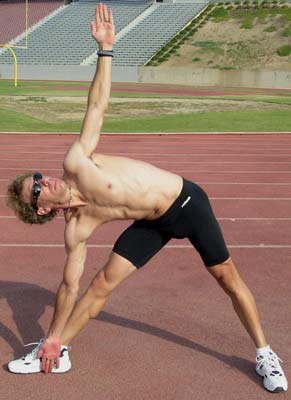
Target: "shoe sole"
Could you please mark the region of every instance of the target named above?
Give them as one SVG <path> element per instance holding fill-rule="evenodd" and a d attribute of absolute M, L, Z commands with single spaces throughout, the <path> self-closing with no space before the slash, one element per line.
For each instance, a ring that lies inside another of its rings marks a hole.
<path fill-rule="evenodd" d="M 15 374 L 31 374 L 43 372 L 42 370 L 37 369 L 33 371 L 22 371 L 10 369 L 8 365 L 8 371 Z M 57 368 L 59 369 L 54 368 L 51 373 L 57 374 L 64 373 L 68 372 L 71 368 L 71 364 L 70 367 L 65 369 L 63 369 Z"/>
<path fill-rule="evenodd" d="M 278 393 L 287 392 L 288 389 L 284 389 L 283 387 L 277 387 L 273 390 L 271 390 L 265 386 L 264 387 L 268 392 L 273 393 Z M 256 371 L 257 375 L 261 377 L 263 380 L 264 376 L 265 375 L 261 375 L 257 372 L 259 371 Z"/>

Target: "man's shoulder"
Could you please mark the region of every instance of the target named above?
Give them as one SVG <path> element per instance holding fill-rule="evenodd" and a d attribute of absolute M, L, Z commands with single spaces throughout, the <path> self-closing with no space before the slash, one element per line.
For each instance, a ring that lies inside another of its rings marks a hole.
<path fill-rule="evenodd" d="M 71 145 L 66 154 L 64 159 L 63 166 L 63 167 L 66 172 L 70 172 L 74 173 L 78 171 L 78 170 L 82 164 L 87 158 L 83 151 L 82 147 L 78 141 L 78 140 Z"/>
<path fill-rule="evenodd" d="M 65 239 L 65 243 L 67 247 L 72 248 L 76 247 L 79 244 L 88 240 L 94 231 L 100 224 L 99 222 L 83 213 L 81 208 L 81 210 L 77 210 L 77 213 L 75 214 L 65 216 L 66 224 L 64 235 Z"/>
<path fill-rule="evenodd" d="M 80 218 L 76 218 L 75 216 L 65 216 L 66 224 L 64 233 L 65 245 L 67 249 L 71 251 L 75 248 L 81 243 L 86 241 L 88 237 L 86 237 L 82 231 L 82 225 L 80 222 Z"/>

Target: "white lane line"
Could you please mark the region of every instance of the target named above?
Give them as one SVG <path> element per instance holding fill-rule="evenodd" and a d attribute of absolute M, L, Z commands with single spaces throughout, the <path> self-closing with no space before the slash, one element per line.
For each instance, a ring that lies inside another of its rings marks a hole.
<path fill-rule="evenodd" d="M 217 220 L 222 221 L 261 221 L 291 221 L 291 218 L 284 218 L 278 217 L 280 218 L 268 217 L 257 218 L 255 217 L 219 217 L 221 218 L 217 218 Z"/>
<path fill-rule="evenodd" d="M 283 149 L 282 144 L 286 143 L 291 144 L 290 135 L 289 136 L 269 138 L 266 141 L 264 137 L 255 140 L 248 136 L 248 138 L 238 138 L 237 141 L 233 141 L 229 138 L 224 140 L 221 137 L 219 141 L 211 138 L 203 138 L 203 140 L 197 139 L 197 135 L 195 138 L 188 135 L 188 138 L 184 137 L 187 144 L 194 146 L 210 146 L 211 148 L 215 148 L 219 145 L 224 146 L 233 146 L 242 145 L 249 147 L 250 142 L 255 145 L 256 144 L 259 148 L 264 147 L 268 147 L 273 144 Z M 46 144 L 52 147 L 55 141 L 57 146 L 64 146 L 70 143 L 77 135 L 71 138 L 48 138 L 36 141 L 31 138 L 24 139 L 20 138 L 14 143 L 8 143 L 13 140 L 7 141 L 1 145 L 11 147 L 30 147 L 31 145 Z M 102 145 L 114 144 L 117 145 L 123 144 L 123 140 L 119 138 L 115 140 L 111 137 L 110 139 L 101 134 L 103 141 Z M 145 146 L 150 146 L 158 142 L 161 143 L 160 138 L 145 138 L 144 136 L 140 136 L 140 141 L 142 141 Z M 170 138 L 164 146 L 176 146 L 178 137 L 176 138 Z M 136 139 L 128 144 L 137 147 Z M 0 135 L 0 141 L 2 139 Z M 183 136 L 183 134 L 178 136 Z"/>
<path fill-rule="evenodd" d="M 232 147 L 237 145 L 242 146 L 249 148 L 250 144 L 249 140 L 238 140 L 237 142 L 225 140 L 226 141 L 213 141 L 211 139 L 203 141 L 189 140 L 185 140 L 185 143 L 190 146 L 197 147 L 206 147 L 212 149 L 217 149 L 217 146 L 224 148 Z M 252 145 L 256 146 L 260 149 L 268 149 L 274 146 L 280 150 L 286 150 L 281 144 L 289 144 L 291 143 L 290 139 L 282 138 L 277 138 L 271 139 L 267 142 L 263 139 L 258 139 L 256 142 L 252 141 Z M 7 143 L 3 143 L 2 146 L 11 147 L 9 148 L 18 147 L 27 147 L 45 145 L 49 147 L 54 147 L 53 140 L 40 140 L 37 142 L 30 140 L 21 143 L 17 142 L 13 144 Z M 161 141 L 159 139 L 151 141 L 144 138 L 140 138 L 140 142 L 142 142 L 144 146 L 150 146 L 159 144 L 163 147 L 175 147 L 178 145 L 184 146 L 180 143 L 177 143 L 177 139 L 172 140 L 174 141 L 169 140 L 166 144 L 161 144 Z M 103 138 L 102 146 L 107 146 L 113 144 L 117 146 L 123 144 L 122 140 L 111 140 L 107 141 Z M 74 138 L 71 139 L 73 140 L 67 139 L 67 142 L 61 140 L 54 145 L 57 147 L 63 147 L 72 144 Z M 138 147 L 136 140 L 126 144 L 134 148 Z"/>
<path fill-rule="evenodd" d="M 260 197 L 209 197 L 209 200 L 236 200 L 255 201 L 291 201 L 291 198 L 289 197 L 266 197 L 268 198 Z M 1 198 L 5 198 L 7 197 L 6 193 L 5 195 L 1 194 L 0 197 Z M 187 198 L 187 202 L 189 201 Z"/>
<path fill-rule="evenodd" d="M 16 151 L 10 150 L 12 151 L 6 150 L 0 150 L 0 154 L 2 152 L 6 154 L 10 152 L 11 153 L 14 155 L 16 154 L 14 153 L 21 154 L 32 154 L 35 152 L 31 151 Z M 59 152 L 55 151 L 51 152 L 43 151 L 37 151 L 38 154 L 51 154 L 55 155 L 56 154 L 60 154 L 64 155 L 66 153 L 65 149 L 63 152 Z"/>
<path fill-rule="evenodd" d="M 215 173 L 230 174 L 290 174 L 291 170 L 281 171 L 282 170 L 278 170 L 266 171 L 268 170 L 260 171 L 254 171 L 234 170 L 186 170 L 176 170 L 174 169 L 173 171 L 181 173 L 182 172 L 192 172 L 197 174 L 202 173 L 206 173 L 211 174 Z M 18 168 L 14 168 L 15 170 L 20 169 Z M 5 168 L 0 168 L 1 169 L 7 169 Z M 47 170 L 47 168 L 44 169 Z"/>
<path fill-rule="evenodd" d="M 26 170 L 24 169 L 30 170 L 34 168 L 34 167 L 21 166 L 19 167 L 0 167 L 0 170 Z M 47 171 L 63 171 L 63 169 L 61 168 L 43 168 Z"/>
<path fill-rule="evenodd" d="M 291 157 L 291 154 L 285 154 L 263 153 L 244 153 L 246 154 L 238 153 L 230 153 L 232 154 L 226 153 L 200 153 L 198 148 L 197 150 L 197 154 L 194 152 L 188 153 L 167 153 L 166 156 L 173 157 L 181 156 L 182 157 L 195 155 L 200 157 L 203 156 L 210 157 L 208 156 L 227 157 L 240 157 L 238 156 L 247 157 L 253 156 L 256 157 L 263 157 L 267 156 L 274 157 Z M 103 149 L 98 149 L 99 151 L 108 155 L 144 156 L 165 156 L 165 153 L 142 153 L 124 152 L 120 151 L 114 152 L 108 152 Z M 41 151 L 36 151 L 40 154 L 54 154 L 52 155 L 60 154 L 65 155 L 67 148 L 63 152 L 51 151 L 53 152 Z M 19 151 L 14 151 L 10 151 L 15 155 L 15 153 L 24 154 L 31 154 L 35 152 L 31 151 L 25 151 L 27 152 Z M 9 151 L 8 150 L 0 150 L 0 154 L 3 151 L 6 155 Z"/>
<path fill-rule="evenodd" d="M 196 183 L 202 185 L 256 185 L 269 186 L 267 187 L 274 186 L 291 186 L 291 183 L 287 183 L 269 182 L 224 182 L 215 182 L 201 181 L 197 181 L 195 180 Z M 0 182 L 8 182 L 11 180 L 8 178 L 0 178 Z"/>
<path fill-rule="evenodd" d="M 228 138 L 217 140 L 217 141 L 205 137 L 198 140 L 196 136 L 192 138 L 188 134 L 188 138 L 183 137 L 186 139 L 187 144 L 198 145 L 203 145 L 201 146 L 209 145 L 214 147 L 217 145 L 233 145 L 237 146 L 238 142 L 241 145 L 249 146 L 250 143 L 255 144 L 267 146 L 274 143 L 278 146 L 282 146 L 282 143 L 290 143 L 290 138 L 291 136 L 289 132 L 289 136 L 279 134 L 273 138 L 264 138 L 262 133 L 262 138 L 253 138 L 249 135 L 246 139 L 242 138 L 238 138 L 237 141 L 233 141 Z M 21 139 L 22 143 L 6 143 L 2 145 L 9 146 L 30 146 L 32 142 L 35 145 L 36 141 L 32 141 L 32 138 L 27 138 L 26 140 L 22 138 L 17 139 Z M 160 142 L 159 138 L 153 140 L 153 137 L 145 138 L 144 135 L 139 138 L 144 142 L 145 145 L 151 145 Z M 39 138 L 37 143 L 46 144 L 50 144 L 57 139 L 54 137 L 50 139 L 48 138 L 41 140 Z M 168 146 L 170 145 L 175 146 L 177 138 L 170 138 L 166 145 Z M 107 142 L 105 136 L 108 135 L 103 133 L 101 136 L 104 142 L 103 145 L 105 144 L 112 143 L 112 137 Z M 57 143 L 61 146 L 67 144 L 63 140 L 64 138 L 60 138 L 60 143 Z M 116 141 L 122 142 L 122 139 L 118 138 Z M 65 138 L 68 142 L 71 140 L 70 138 Z M 134 141 L 131 143 L 136 146 L 136 142 Z M 176 135 L 178 136 L 184 136 L 183 135 Z M 72 136 L 72 141 L 74 138 Z"/>
<path fill-rule="evenodd" d="M 216 219 L 220 221 L 230 221 L 234 222 L 239 221 L 291 221 L 291 218 L 277 217 L 279 218 L 269 217 L 217 217 Z M 10 215 L 0 215 L 0 219 L 18 219 L 16 216 Z M 56 217 L 55 220 L 60 220 L 64 221 L 64 217 Z"/>
<path fill-rule="evenodd" d="M 212 170 L 214 171 L 208 170 L 173 170 L 176 172 L 192 172 L 197 174 L 200 173 L 207 173 L 211 174 L 213 173 L 234 174 L 232 173 L 239 174 L 241 173 L 246 174 L 290 174 L 291 170 L 289 171 L 283 171 L 277 170 L 279 171 L 274 170 L 270 171 L 242 171 L 230 170 L 232 171 L 224 170 Z M 34 167 L 21 166 L 19 167 L 0 167 L 0 170 L 23 170 L 27 169 L 28 170 Z M 45 172 L 46 171 L 63 171 L 63 168 L 50 168 L 44 167 Z"/>
<path fill-rule="evenodd" d="M 0 247 L 5 248 L 3 247 L 12 248 L 26 248 L 24 247 L 31 248 L 64 248 L 64 244 L 29 244 L 13 243 L 9 243 L 5 244 L 1 243 Z M 291 249 L 291 245 L 271 245 L 260 244 L 256 245 L 227 245 L 228 248 L 237 249 L 258 249 L 256 248 L 265 249 Z M 115 244 L 102 244 L 98 245 L 98 244 L 93 245 L 88 243 L 87 248 L 112 248 Z M 189 248 L 193 249 L 193 245 L 165 245 L 166 248 L 174 249 L 178 249 Z"/>
<path fill-rule="evenodd" d="M 178 156 L 185 157 L 190 156 L 209 157 L 213 156 L 220 157 L 240 157 L 238 156 L 247 157 L 275 157 L 273 158 L 280 157 L 290 157 L 291 155 L 290 153 L 274 153 L 276 152 L 268 153 L 263 152 L 259 153 L 255 153 L 241 152 L 239 153 L 233 152 L 231 148 L 230 151 L 232 153 L 222 153 L 218 151 L 214 152 L 202 153 L 200 149 L 195 149 L 195 151 L 191 151 L 187 153 L 168 153 L 168 149 L 164 149 L 164 153 L 149 153 L 145 152 L 141 153 L 133 152 L 126 152 L 118 151 L 114 152 L 110 151 L 106 151 L 106 149 L 99 149 L 99 152 L 105 153 L 109 155 L 124 155 L 128 156 L 132 155 L 137 156 L 173 156 L 177 157 Z M 48 154 L 54 154 L 53 152 Z"/>
<path fill-rule="evenodd" d="M 0 219 L 18 219 L 16 216 L 12 215 L 0 215 Z M 60 219 L 60 220 L 64 220 L 64 217 L 55 217 L 55 220 Z"/>
<path fill-rule="evenodd" d="M 286 186 L 291 186 L 291 183 L 287 183 L 269 182 L 227 182 L 218 182 L 200 181 L 199 180 L 194 182 L 203 185 L 207 185 L 205 184 L 212 185 L 252 185 L 275 186 L 281 186 L 279 185 Z"/>
<path fill-rule="evenodd" d="M 283 200 L 290 201 L 291 199 L 291 198 L 283 197 L 278 198 L 280 197 L 275 198 L 271 197 L 266 198 L 260 197 L 221 197 L 209 197 L 210 200 L 237 200 L 256 201 L 279 201 Z"/>
<path fill-rule="evenodd" d="M 218 161 L 220 160 L 214 161 L 170 161 L 160 160 L 156 159 L 158 160 L 149 160 L 148 162 L 152 163 L 173 164 L 264 164 L 262 165 L 269 164 L 284 164 L 291 165 L 291 162 L 283 161 Z M 10 158 L 0 158 L 0 161 L 7 161 L 20 162 L 20 163 L 28 161 L 35 162 L 61 162 L 65 159 L 62 158 L 58 159 L 35 159 L 25 158 L 27 159 L 21 158 L 22 159 L 16 158 L 18 159 Z"/>
<path fill-rule="evenodd" d="M 33 159 L 29 158 L 23 159 L 25 158 L 18 159 L 20 158 L 15 159 L 11 158 L 0 158 L 0 161 L 5 161 L 22 162 L 26 161 L 41 162 L 57 162 L 65 160 L 63 158 L 57 159 L 52 159 L 46 160 L 42 158 L 43 159 Z M 277 165 L 277 162 L 276 163 Z"/>

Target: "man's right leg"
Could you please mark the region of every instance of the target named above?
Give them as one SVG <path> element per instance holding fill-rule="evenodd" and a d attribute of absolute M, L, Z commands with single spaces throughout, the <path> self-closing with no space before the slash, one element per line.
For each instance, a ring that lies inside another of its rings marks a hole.
<path fill-rule="evenodd" d="M 102 309 L 114 288 L 117 286 L 134 272 L 138 269 L 129 261 L 123 257 L 113 252 L 105 266 L 99 271 L 91 283 L 86 292 L 74 308 L 61 336 L 63 346 L 64 345 L 68 345 L 71 341 L 88 323 L 90 319 L 94 319 Z"/>

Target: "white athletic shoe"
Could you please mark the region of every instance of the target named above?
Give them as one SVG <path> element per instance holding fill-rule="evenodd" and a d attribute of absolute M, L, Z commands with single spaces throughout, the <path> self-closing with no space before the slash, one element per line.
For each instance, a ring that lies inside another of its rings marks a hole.
<path fill-rule="evenodd" d="M 44 341 L 42 338 L 39 343 L 31 343 L 24 346 L 37 345 L 31 352 L 20 358 L 12 361 L 8 365 L 8 370 L 13 373 L 25 374 L 36 373 L 41 372 L 41 359 L 37 358 L 38 351 L 39 351 Z M 61 350 L 59 362 L 59 368 L 53 367 L 52 373 L 63 373 L 69 371 L 71 368 L 71 362 L 69 357 L 69 353 L 70 347 L 65 346 L 61 346 Z"/>
<path fill-rule="evenodd" d="M 282 363 L 282 360 L 270 349 L 266 354 L 262 355 L 258 355 L 256 358 L 256 370 L 257 374 L 264 378 L 264 386 L 268 391 L 273 392 L 280 392 L 287 391 L 288 387 L 288 383 L 285 375 L 281 367 L 280 362 Z"/>

